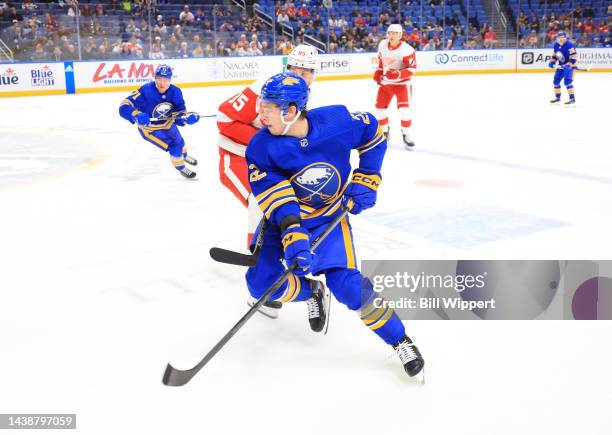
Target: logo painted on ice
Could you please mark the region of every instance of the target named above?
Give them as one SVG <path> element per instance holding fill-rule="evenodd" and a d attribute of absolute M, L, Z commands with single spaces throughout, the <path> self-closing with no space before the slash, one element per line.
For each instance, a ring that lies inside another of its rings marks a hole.
<path fill-rule="evenodd" d="M 448 55 L 444 53 L 440 53 L 435 56 L 435 63 L 440 64 L 444 64 L 448 63 L 449 59 L 449 57 Z"/>
<path fill-rule="evenodd" d="M 319 207 L 330 203 L 336 199 L 341 187 L 341 181 L 339 172 L 335 167 L 328 163 L 318 162 L 305 167 L 292 177 L 290 181 L 300 202 L 315 207 Z"/>

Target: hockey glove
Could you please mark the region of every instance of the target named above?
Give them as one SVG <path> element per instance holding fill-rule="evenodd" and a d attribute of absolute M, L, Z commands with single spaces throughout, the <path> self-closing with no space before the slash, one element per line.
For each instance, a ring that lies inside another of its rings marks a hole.
<path fill-rule="evenodd" d="M 399 70 L 391 69 L 385 73 L 385 78 L 389 80 L 396 80 L 400 78 L 401 74 Z"/>
<path fill-rule="evenodd" d="M 147 114 L 142 112 L 138 112 L 134 117 L 134 119 L 137 123 L 138 125 L 142 126 L 146 126 L 150 125 L 150 116 Z"/>
<path fill-rule="evenodd" d="M 373 79 L 376 83 L 380 85 L 382 78 L 382 70 L 376 70 L 374 74 Z"/>
<path fill-rule="evenodd" d="M 183 117 L 188 125 L 192 125 L 196 123 L 200 120 L 200 115 L 196 113 L 191 112 L 184 116 Z"/>
<path fill-rule="evenodd" d="M 556 61 L 553 60 L 549 62 L 548 65 L 549 68 L 554 68 L 555 66 Z"/>
<path fill-rule="evenodd" d="M 303 276 L 309 273 L 313 258 L 313 255 L 310 251 L 310 234 L 307 230 L 300 226 L 293 226 L 284 231 L 281 236 L 285 259 L 288 266 L 295 263 L 297 265 L 293 273 L 298 276 Z"/>
<path fill-rule="evenodd" d="M 349 207 L 351 214 L 358 214 L 365 210 L 374 206 L 376 202 L 377 190 L 381 182 L 381 177 L 378 173 L 368 174 L 358 169 L 353 172 L 353 175 L 351 181 L 344 194 L 344 204 Z M 352 199 L 354 204 L 351 208 L 348 200 Z"/>

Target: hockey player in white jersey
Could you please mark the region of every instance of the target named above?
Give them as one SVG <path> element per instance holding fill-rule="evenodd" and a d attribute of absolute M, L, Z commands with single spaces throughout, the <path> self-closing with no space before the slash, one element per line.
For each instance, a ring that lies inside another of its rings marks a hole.
<path fill-rule="evenodd" d="M 409 132 L 412 122 L 410 109 L 412 92 L 411 77 L 416 71 L 416 57 L 415 50 L 402 39 L 403 30 L 400 24 L 391 24 L 387 31 L 387 38 L 381 41 L 378 48 L 378 65 L 373 78 L 379 86 L 376 100 L 375 111 L 380 126 L 389 140 L 389 133 L 390 129 L 387 110 L 394 95 L 395 96 L 401 120 L 401 129 L 404 143 L 407 149 L 412 149 L 415 145 L 410 136 Z"/>

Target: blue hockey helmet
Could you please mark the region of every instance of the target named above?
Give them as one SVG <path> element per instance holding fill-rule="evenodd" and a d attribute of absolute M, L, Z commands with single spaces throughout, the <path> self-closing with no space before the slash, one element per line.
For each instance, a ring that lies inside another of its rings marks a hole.
<path fill-rule="evenodd" d="M 304 79 L 290 72 L 284 72 L 275 75 L 269 78 L 262 87 L 260 95 L 260 100 L 264 102 L 271 102 L 276 104 L 280 107 L 282 115 L 285 115 L 292 104 L 296 105 L 298 111 L 302 111 L 306 109 L 309 96 L 309 89 L 307 84 Z"/>
<path fill-rule="evenodd" d="M 562 31 L 556 34 L 555 38 L 561 38 L 559 37 L 567 38 L 567 36 L 566 32 Z"/>
<path fill-rule="evenodd" d="M 169 65 L 165 64 L 161 64 L 156 68 L 155 73 L 155 77 L 161 77 L 168 78 L 168 79 L 172 78 L 172 69 Z"/>

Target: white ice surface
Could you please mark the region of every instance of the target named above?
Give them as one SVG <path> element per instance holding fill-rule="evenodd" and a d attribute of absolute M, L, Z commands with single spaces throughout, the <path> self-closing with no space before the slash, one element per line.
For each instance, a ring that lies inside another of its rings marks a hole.
<path fill-rule="evenodd" d="M 217 181 L 216 125 L 210 118 L 182 130 L 192 154 L 199 160 L 197 183 L 185 180 L 174 171 L 164 153 L 141 140 L 134 127 L 118 117 L 116 108 L 124 93 L 0 99 L 0 413 L 78 413 L 78 434 L 326 434 L 330 433 L 483 434 L 612 434 L 612 322 L 532 321 L 406 321 L 408 333 L 416 336 L 427 363 L 427 385 L 421 386 L 408 379 L 388 347 L 361 324 L 357 317 L 335 301 L 329 335 L 323 337 L 309 332 L 304 305 L 285 306 L 278 321 L 255 316 L 190 384 L 181 388 L 163 387 L 160 377 L 168 360 L 181 369 L 194 365 L 246 311 L 243 269 L 213 263 L 208 256 L 210 246 L 242 248 L 246 218 L 242 207 Z M 402 149 L 397 115 L 377 207 L 352 220 L 360 259 L 612 259 L 612 153 L 611 124 L 612 74 L 580 74 L 576 81 L 576 107 L 550 107 L 551 75 L 517 75 L 422 77 L 415 78 L 414 153 Z M 376 86 L 371 80 L 315 83 L 314 105 L 344 103 L 354 110 L 372 110 Z M 217 104 L 239 87 L 184 89 L 188 108 L 214 114 Z"/>

